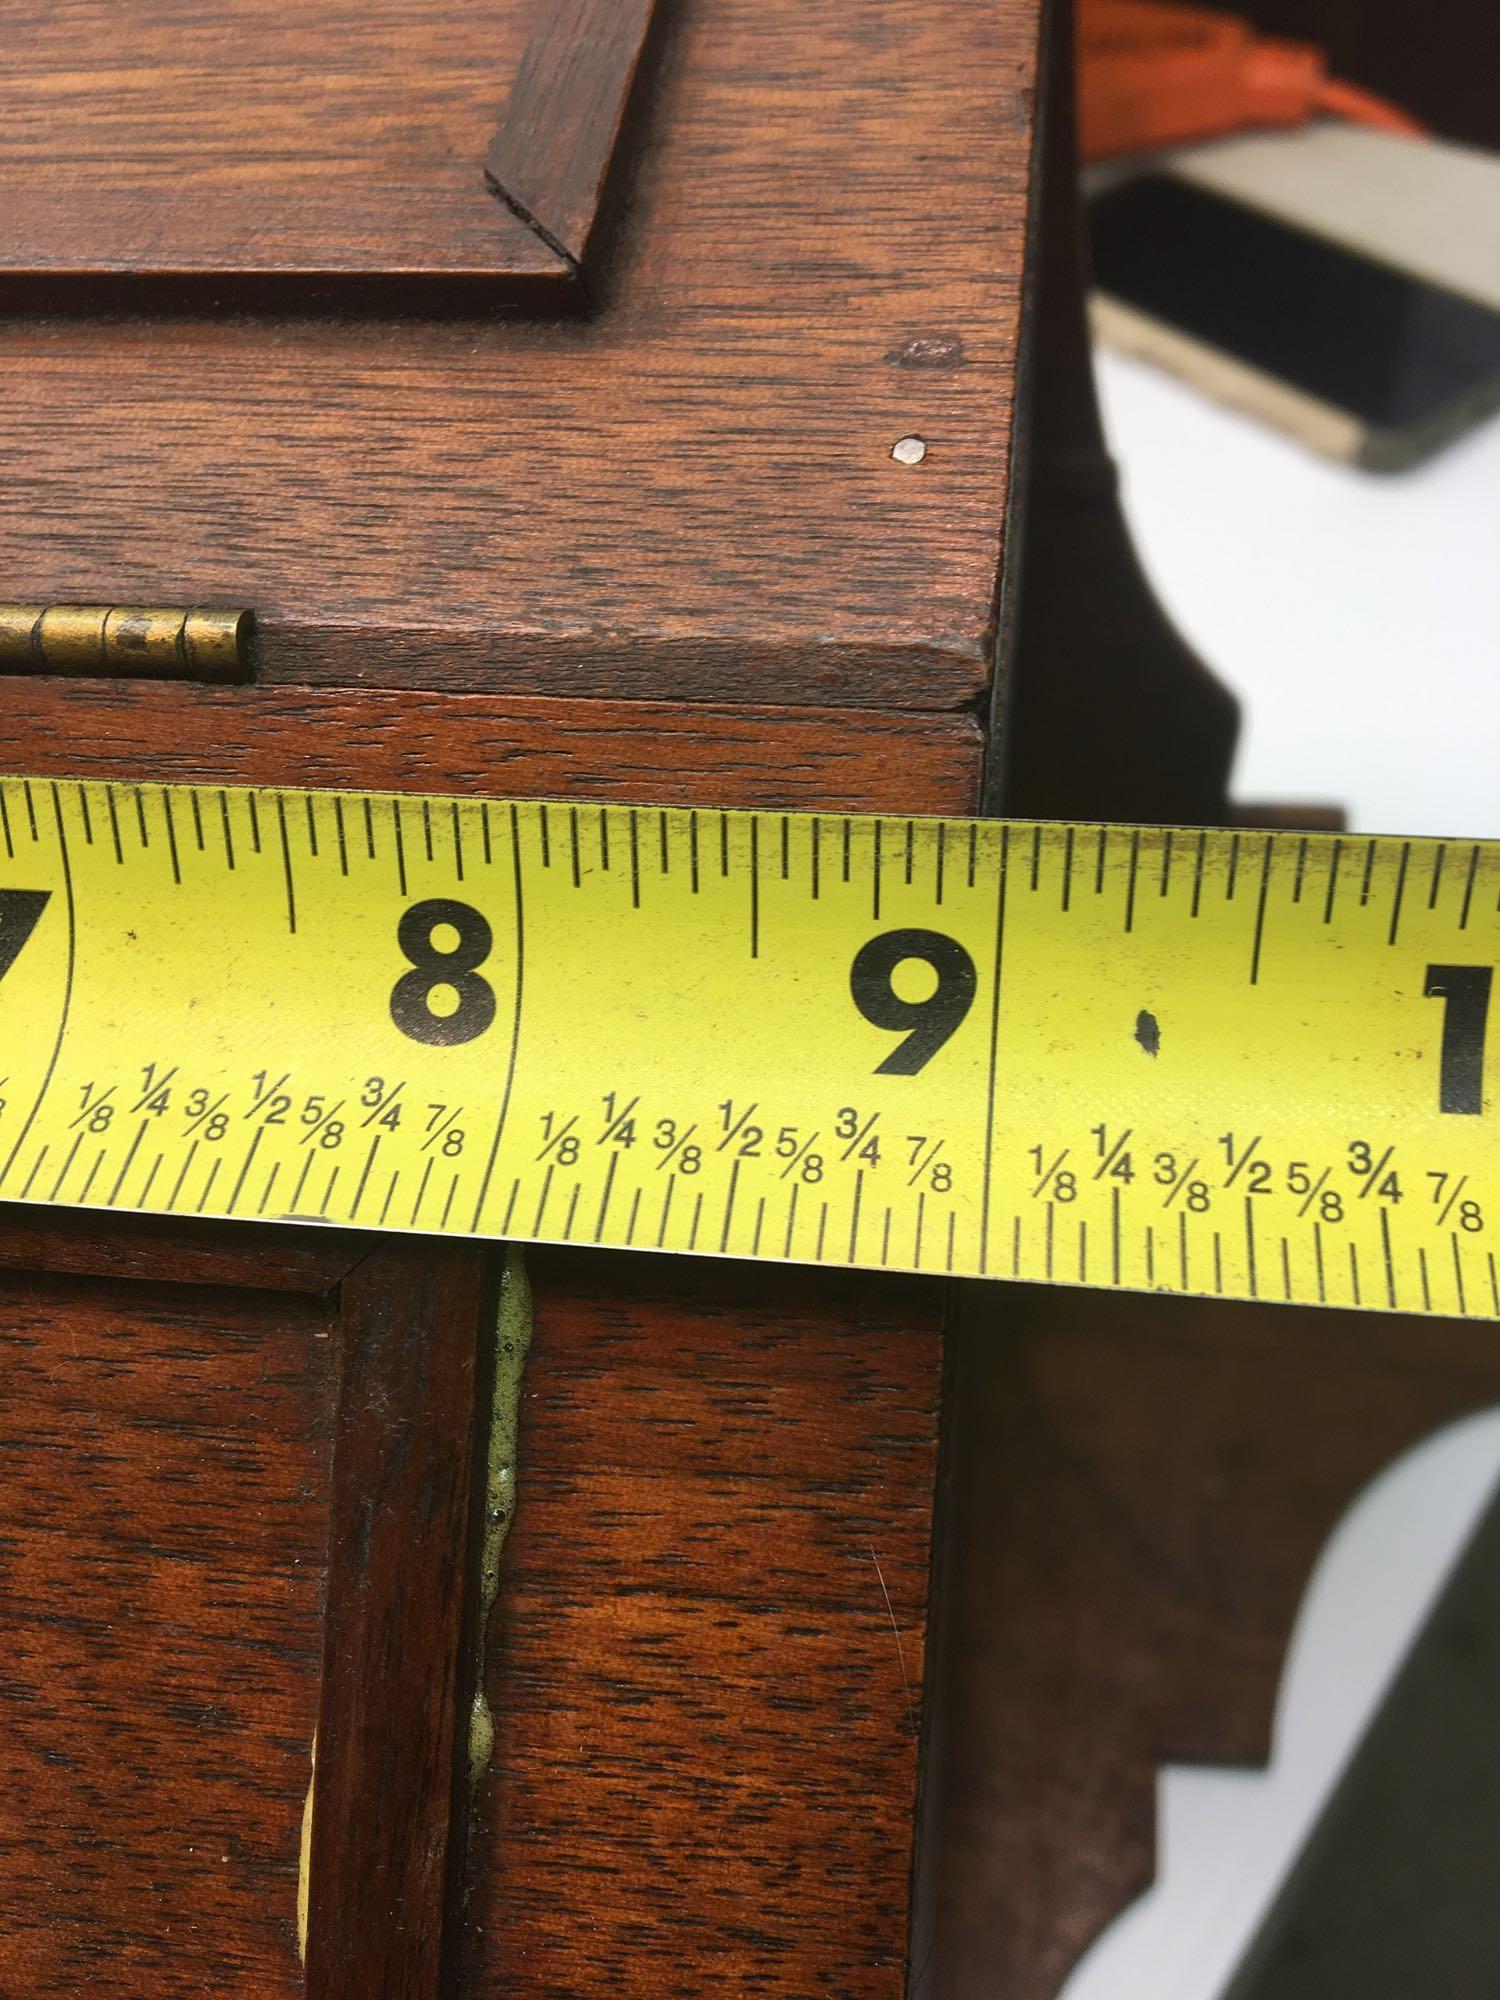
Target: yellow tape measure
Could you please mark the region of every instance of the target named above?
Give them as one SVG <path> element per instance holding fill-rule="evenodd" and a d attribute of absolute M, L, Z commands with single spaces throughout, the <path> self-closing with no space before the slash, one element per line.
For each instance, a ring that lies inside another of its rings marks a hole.
<path fill-rule="evenodd" d="M 1488 1021 L 1500 940 L 1500 844 L 1063 824 L 874 818 L 14 779 L 0 783 L 0 1199 L 122 1211 L 271 1219 L 1500 1318 L 1500 1170 Z"/>

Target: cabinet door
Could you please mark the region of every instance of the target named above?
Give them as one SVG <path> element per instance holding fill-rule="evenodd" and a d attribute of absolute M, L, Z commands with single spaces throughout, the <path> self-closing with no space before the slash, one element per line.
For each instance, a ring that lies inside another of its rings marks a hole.
<path fill-rule="evenodd" d="M 0 1683 L 7 1807 L 0 1825 L 0 1983 L 14 1995 L 434 1992 L 460 1863 L 449 1773 L 467 1737 L 475 1661 L 467 1604 L 484 1352 L 475 1332 L 492 1313 L 493 1257 L 482 1249 L 375 1243 L 349 1235 L 6 1211 L 0 1226 L 0 1322 L 6 1357 L 0 1403 L 7 1471 L 0 1507 L 6 1671 Z"/>

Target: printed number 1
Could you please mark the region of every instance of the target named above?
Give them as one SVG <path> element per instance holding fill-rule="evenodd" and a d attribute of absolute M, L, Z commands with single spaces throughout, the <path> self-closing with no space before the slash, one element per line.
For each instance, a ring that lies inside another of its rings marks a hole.
<path fill-rule="evenodd" d="M 0 980 L 10 970 L 35 928 L 50 897 L 51 892 L 20 889 L 0 890 Z"/>
<path fill-rule="evenodd" d="M 1445 1002 L 1440 1056 L 1439 1107 L 1442 1113 L 1477 1115 L 1482 1112 L 1485 1033 L 1492 982 L 1491 968 L 1432 964 L 1426 968 L 1425 998 L 1441 998 Z"/>

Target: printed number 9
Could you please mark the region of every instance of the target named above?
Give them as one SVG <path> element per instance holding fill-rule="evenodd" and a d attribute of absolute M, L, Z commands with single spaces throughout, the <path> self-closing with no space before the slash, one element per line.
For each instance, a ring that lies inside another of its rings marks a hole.
<path fill-rule="evenodd" d="M 489 923 L 478 910 L 455 899 L 432 898 L 413 906 L 401 917 L 397 933 L 398 946 L 414 968 L 398 979 L 389 1000 L 392 1019 L 400 1032 L 421 1043 L 443 1046 L 462 1044 L 477 1038 L 491 1026 L 496 1012 L 495 992 L 476 970 L 489 956 L 494 940 Z M 459 997 L 456 1010 L 439 1014 L 432 1006 L 433 991 L 443 986 Z M 448 950 L 439 949 L 433 939 L 437 928 L 447 926 L 457 933 L 457 942 Z"/>
<path fill-rule="evenodd" d="M 869 941 L 855 957 L 850 974 L 851 995 L 858 1010 L 873 1026 L 893 1031 L 907 1030 L 906 1038 L 876 1067 L 876 1074 L 910 1075 L 919 1072 L 960 1026 L 972 1003 L 978 981 L 973 961 L 963 946 L 949 936 L 929 930 L 913 928 L 891 931 Z M 895 968 L 910 959 L 927 964 L 937 977 L 936 990 L 922 1001 L 906 1001 L 894 989 Z"/>

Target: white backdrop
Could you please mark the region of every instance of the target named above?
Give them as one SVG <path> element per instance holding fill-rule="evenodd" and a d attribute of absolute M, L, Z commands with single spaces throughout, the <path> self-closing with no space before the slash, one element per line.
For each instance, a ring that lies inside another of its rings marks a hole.
<path fill-rule="evenodd" d="M 1105 354 L 1099 369 L 1108 430 L 1122 470 L 1127 514 L 1148 571 L 1179 627 L 1241 699 L 1245 712 L 1234 790 L 1243 799 L 1339 802 L 1357 831 L 1500 838 L 1500 417 L 1409 473 L 1375 476 L 1322 460 L 1280 434 L 1215 404 L 1148 364 Z"/>

